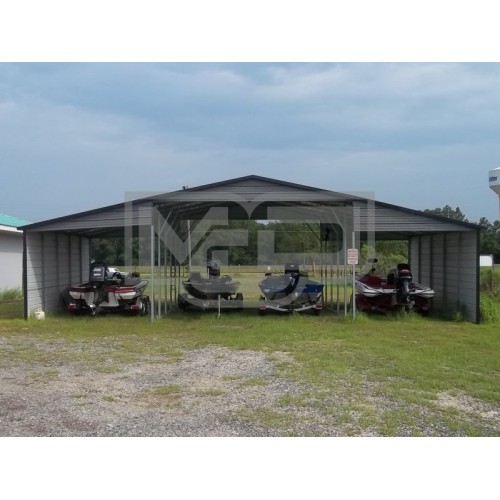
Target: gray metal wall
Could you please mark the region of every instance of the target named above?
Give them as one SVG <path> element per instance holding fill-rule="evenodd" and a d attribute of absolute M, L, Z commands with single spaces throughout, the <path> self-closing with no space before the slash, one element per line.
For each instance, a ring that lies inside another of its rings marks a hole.
<path fill-rule="evenodd" d="M 70 284 L 82 282 L 88 274 L 89 262 L 89 242 L 88 238 L 53 232 L 25 232 L 25 239 L 25 317 L 30 316 L 38 307 L 47 312 L 58 310 L 61 306 L 61 294 Z"/>
<path fill-rule="evenodd" d="M 477 246 L 477 232 L 472 230 L 461 232 L 448 232 L 416 236 L 410 237 L 410 263 L 415 281 L 431 286 L 436 293 L 433 303 L 434 309 L 441 311 L 462 311 L 468 320 L 475 322 L 479 322 L 478 287 L 478 266 L 479 258 Z"/>

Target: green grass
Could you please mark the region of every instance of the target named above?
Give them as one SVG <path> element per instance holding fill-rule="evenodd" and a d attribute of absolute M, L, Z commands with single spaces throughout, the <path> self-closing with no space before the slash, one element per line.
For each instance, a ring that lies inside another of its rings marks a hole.
<path fill-rule="evenodd" d="M 6 289 L 0 290 L 0 320 L 5 319 L 23 318 L 23 294 L 21 288 L 10 288 Z"/>
<path fill-rule="evenodd" d="M 262 378 L 250 378 L 245 380 L 241 383 L 242 388 L 243 387 L 261 386 L 265 386 L 269 384 L 269 380 Z"/>
<path fill-rule="evenodd" d="M 144 390 L 144 393 L 155 397 L 159 399 L 164 404 L 165 408 L 169 408 L 171 409 L 180 407 L 182 393 L 183 389 L 177 385 L 174 384 L 170 385 L 166 385 L 156 386 L 152 388 Z"/>
<path fill-rule="evenodd" d="M 176 385 L 163 385 L 161 386 L 157 386 L 151 389 L 149 393 L 160 396 L 167 396 L 178 395 L 182 392 L 182 388 L 180 386 Z"/>
<path fill-rule="evenodd" d="M 59 371 L 57 370 L 51 369 L 53 370 L 45 370 L 41 372 L 34 372 L 30 374 L 30 378 L 33 380 L 40 382 L 49 381 L 54 379 L 58 377 L 59 375 Z"/>
<path fill-rule="evenodd" d="M 277 428 L 288 429 L 293 428 L 293 417 L 275 409 L 267 407 L 252 408 L 247 408 L 234 411 L 228 420 L 238 421 L 258 425 L 264 428 Z M 283 435 L 294 435 L 294 433 L 289 431 L 287 432 L 283 432 Z"/>
<path fill-rule="evenodd" d="M 60 316 L 49 317 L 44 321 L 12 319 L 0 319 L 0 336 L 11 348 L 0 350 L 0 366 L 13 366 L 19 361 L 43 364 L 56 357 L 59 363 L 71 362 L 80 363 L 105 373 L 117 372 L 121 363 L 151 362 L 174 363 L 181 360 L 186 350 L 211 346 L 222 346 L 230 349 L 266 352 L 274 362 L 278 376 L 303 385 L 304 393 L 281 396 L 274 408 L 246 409 L 231 416 L 267 427 L 282 428 L 280 435 L 297 435 L 300 422 L 292 423 L 285 408 L 319 408 L 331 423 L 347 426 L 346 435 L 357 435 L 371 432 L 384 435 L 440 435 L 447 432 L 462 435 L 499 435 L 498 427 L 480 415 L 440 405 L 438 400 L 444 393 L 458 398 L 472 398 L 475 402 L 500 411 L 500 330 L 498 321 L 477 325 L 464 322 L 414 316 L 385 317 L 360 315 L 356 321 L 327 314 L 320 316 L 258 316 L 255 311 L 227 312 L 218 320 L 213 314 L 174 313 L 167 319 L 150 323 L 147 319 L 121 316 L 104 316 L 96 318 Z M 182 390 L 175 385 L 152 388 L 149 395 L 162 398 L 168 403 L 179 400 Z M 255 386 L 265 390 L 268 379 L 243 379 L 227 376 L 245 386 Z M 55 377 L 57 372 L 35 371 L 35 377 Z M 376 410 L 380 399 L 388 402 L 384 411 Z M 86 345 L 99 348 L 90 353 Z"/>
<path fill-rule="evenodd" d="M 11 288 L 7 289 L 0 290 L 0 302 L 17 300 L 22 299 L 23 295 L 22 290 L 21 288 Z"/>
<path fill-rule="evenodd" d="M 18 298 L 16 299 L 1 301 L 0 299 L 0 320 L 5 319 L 16 319 L 23 318 L 23 300 Z"/>

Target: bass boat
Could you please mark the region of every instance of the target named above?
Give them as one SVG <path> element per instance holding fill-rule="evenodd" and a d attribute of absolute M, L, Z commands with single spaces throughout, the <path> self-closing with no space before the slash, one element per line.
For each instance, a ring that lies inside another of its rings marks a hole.
<path fill-rule="evenodd" d="M 431 299 L 435 296 L 435 291 L 431 288 L 413 281 L 413 276 L 409 264 L 405 263 L 399 263 L 396 267 L 389 272 L 386 278 L 384 278 L 375 274 L 375 268 L 373 268 L 367 273 L 363 273 L 359 278 L 355 280 L 355 286 L 356 290 L 355 299 L 356 308 L 361 311 L 377 311 L 385 313 L 397 310 L 413 310 L 418 313 L 427 314 L 431 306 Z M 377 259 L 371 259 L 371 263 L 377 262 Z"/>
<path fill-rule="evenodd" d="M 90 265 L 89 281 L 67 288 L 69 299 L 65 308 L 71 313 L 89 313 L 93 316 L 102 312 L 126 312 L 145 316 L 150 310 L 150 299 L 144 292 L 149 281 L 141 279 L 138 273 L 127 275 L 123 273 L 110 271 L 104 262 L 95 262 Z"/>
<path fill-rule="evenodd" d="M 259 314 L 265 314 L 268 310 L 288 313 L 295 312 L 300 312 L 311 310 L 316 314 L 320 314 L 322 307 L 322 295 L 324 285 L 309 278 L 307 272 L 301 272 L 297 263 L 286 263 L 284 273 L 280 274 L 266 273 L 266 277 L 258 284 L 262 294 L 260 301 L 259 310 Z"/>
<path fill-rule="evenodd" d="M 185 310 L 192 306 L 199 309 L 235 308 L 240 310 L 243 306 L 243 295 L 236 292 L 240 286 L 240 282 L 233 279 L 228 275 L 220 275 L 220 263 L 216 261 L 209 261 L 206 266 L 207 270 L 207 276 L 205 277 L 199 272 L 191 272 L 188 279 L 182 282 L 184 288 L 186 292 L 178 295 L 178 307 Z"/>

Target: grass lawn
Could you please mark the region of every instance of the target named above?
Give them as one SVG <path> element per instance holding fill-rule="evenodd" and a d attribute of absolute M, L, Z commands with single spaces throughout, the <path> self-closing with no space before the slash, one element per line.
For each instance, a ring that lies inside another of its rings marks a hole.
<path fill-rule="evenodd" d="M 307 386 L 302 393 L 283 396 L 276 407 L 237 416 L 243 419 L 253 419 L 263 425 L 280 426 L 290 409 L 320 407 L 333 421 L 347 425 L 349 435 L 370 434 L 392 436 L 458 435 L 463 436 L 498 436 L 500 415 L 500 331 L 496 323 L 476 325 L 468 323 L 412 316 L 385 317 L 360 315 L 355 322 L 325 313 L 320 317 L 305 315 L 259 317 L 254 309 L 240 312 L 225 312 L 219 320 L 210 312 L 174 313 L 169 318 L 152 323 L 143 318 L 116 316 L 102 316 L 97 318 L 61 316 L 49 317 L 44 321 L 13 319 L 0 319 L 0 335 L 13 346 L 8 352 L 0 352 L 0 364 L 15 363 L 16 358 L 38 360 L 47 355 L 47 349 L 39 350 L 33 344 L 34 339 L 50 345 L 50 354 L 63 360 L 68 356 L 85 358 L 85 352 L 71 352 L 72 343 L 91 342 L 94 346 L 112 341 L 115 349 L 107 352 L 107 361 L 112 364 L 113 359 L 133 363 L 149 355 L 164 354 L 174 360 L 186 350 L 215 345 L 237 350 L 263 351 L 275 358 L 279 376 Z M 2 304 L 0 313 L 6 312 Z M 259 379 L 254 384 L 264 384 Z"/>
<path fill-rule="evenodd" d="M 0 301 L 0 321 L 4 319 L 11 319 L 22 318 L 24 313 L 23 310 L 23 299 L 14 299 L 16 300 Z"/>

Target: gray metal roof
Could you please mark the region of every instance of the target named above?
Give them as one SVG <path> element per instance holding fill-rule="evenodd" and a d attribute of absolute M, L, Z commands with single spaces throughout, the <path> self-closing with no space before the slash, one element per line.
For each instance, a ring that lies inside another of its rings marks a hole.
<path fill-rule="evenodd" d="M 466 223 L 424 213 L 419 211 L 371 200 L 361 197 L 259 176 L 251 175 L 147 197 L 23 226 L 24 231 L 60 231 L 88 236 L 113 235 L 123 234 L 123 227 L 135 227 L 150 224 L 152 207 L 156 207 L 164 217 L 173 215 L 176 220 L 199 220 L 204 216 L 210 207 L 218 206 L 227 207 L 230 219 L 266 219 L 268 206 L 312 207 L 325 206 L 333 207 L 354 206 L 358 207 L 360 225 L 359 229 L 363 232 L 373 227 L 373 214 L 369 214 L 369 207 L 375 207 L 375 232 L 385 234 L 387 238 L 406 238 L 409 234 L 434 232 L 478 230 L 478 225 Z"/>

